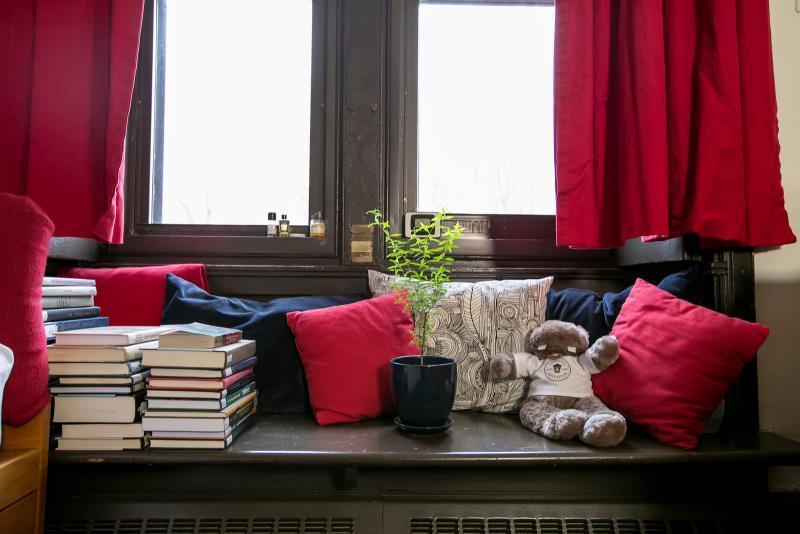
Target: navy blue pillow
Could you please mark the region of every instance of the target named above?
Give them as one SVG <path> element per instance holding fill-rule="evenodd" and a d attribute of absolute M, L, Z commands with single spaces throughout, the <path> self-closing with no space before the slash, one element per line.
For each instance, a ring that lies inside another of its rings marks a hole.
<path fill-rule="evenodd" d="M 610 332 L 632 287 L 631 286 L 617 293 L 607 292 L 601 298 L 597 293 L 587 290 L 574 288 L 559 290 L 549 290 L 547 296 L 546 318 L 571 322 L 582 326 L 588 331 L 591 342 Z M 702 303 L 702 287 L 701 270 L 699 265 L 693 265 L 684 271 L 666 276 L 657 286 L 677 297 L 698 305 Z"/>
<path fill-rule="evenodd" d="M 265 302 L 211 295 L 194 284 L 168 273 L 167 278 L 164 307 L 162 313 L 162 324 L 179 324 L 197 322 L 243 330 L 243 338 L 256 340 L 258 361 L 255 370 L 257 387 L 259 392 L 258 410 L 265 413 L 302 413 L 310 411 L 303 367 L 296 348 L 294 337 L 286 322 L 286 313 L 293 311 L 302 311 L 352 303 L 365 299 L 369 295 L 314 296 L 283 298 Z"/>

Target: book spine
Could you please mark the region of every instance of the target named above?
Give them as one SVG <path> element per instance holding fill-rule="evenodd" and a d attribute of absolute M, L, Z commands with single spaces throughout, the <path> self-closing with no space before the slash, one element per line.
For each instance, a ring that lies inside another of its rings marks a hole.
<path fill-rule="evenodd" d="M 235 343 L 241 341 L 242 334 L 239 332 L 232 333 L 222 336 L 219 342 L 223 345 L 227 345 Z"/>
<path fill-rule="evenodd" d="M 47 286 L 42 288 L 42 296 L 92 296 L 96 295 L 96 288 L 91 286 Z"/>
<path fill-rule="evenodd" d="M 42 296 L 42 305 L 43 309 L 66 308 L 93 306 L 94 300 L 94 296 Z"/>
<path fill-rule="evenodd" d="M 255 386 L 254 383 L 250 385 L 246 386 L 228 396 L 220 400 L 220 409 L 226 408 L 228 406 L 254 390 Z"/>
<path fill-rule="evenodd" d="M 68 308 L 58 309 L 53 309 L 43 310 L 43 322 L 51 322 L 74 319 L 97 317 L 100 313 L 100 307 L 91 307 Z"/>
<path fill-rule="evenodd" d="M 108 326 L 109 322 L 108 317 L 95 317 L 91 318 L 67 320 L 46 323 L 45 326 L 56 327 L 56 329 L 53 333 L 73 330 Z"/>
<path fill-rule="evenodd" d="M 44 329 L 46 338 L 50 338 L 54 336 L 58 331 L 58 325 L 54 323 L 45 323 L 44 325 Z"/>
<path fill-rule="evenodd" d="M 64 277 L 44 277 L 42 284 L 44 286 L 96 286 L 96 281 L 92 279 L 62 278 Z"/>

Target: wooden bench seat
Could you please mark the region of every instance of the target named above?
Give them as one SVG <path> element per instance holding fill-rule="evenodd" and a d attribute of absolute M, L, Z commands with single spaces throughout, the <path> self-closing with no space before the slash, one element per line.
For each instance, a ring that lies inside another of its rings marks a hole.
<path fill-rule="evenodd" d="M 737 441 L 707 434 L 696 451 L 685 451 L 658 443 L 643 435 L 631 434 L 620 447 L 596 450 L 578 442 L 552 442 L 529 432 L 512 416 L 460 412 L 452 415 L 456 423 L 446 434 L 419 438 L 399 433 L 387 419 L 320 428 L 309 416 L 259 416 L 229 449 L 222 451 L 152 450 L 112 452 L 53 452 L 50 457 L 49 532 L 103 532 L 328 533 L 451 534 L 484 533 L 641 533 L 700 532 L 712 534 L 765 531 L 764 513 L 772 525 L 782 520 L 788 508 L 776 509 L 767 487 L 767 467 L 775 465 L 800 465 L 800 444 L 768 433 Z M 752 530 L 741 530 L 742 525 L 754 525 Z"/>

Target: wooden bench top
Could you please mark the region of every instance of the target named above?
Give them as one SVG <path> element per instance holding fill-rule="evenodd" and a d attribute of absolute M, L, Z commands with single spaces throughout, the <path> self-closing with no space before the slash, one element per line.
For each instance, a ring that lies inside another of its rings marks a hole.
<path fill-rule="evenodd" d="M 260 415 L 225 451 L 173 450 L 146 449 L 141 451 L 52 452 L 50 458 L 51 463 L 68 464 L 92 463 L 137 464 L 207 464 L 256 463 L 261 464 L 401 467 L 406 466 L 453 466 L 466 465 L 492 467 L 568 465 L 635 465 L 704 462 L 751 462 L 769 465 L 800 465 L 800 444 L 773 434 L 761 434 L 748 440 L 734 443 L 715 435 L 705 435 L 695 451 L 687 451 L 659 443 L 647 436 L 632 434 L 619 446 L 608 449 L 592 448 L 577 441 L 555 442 L 531 433 L 520 425 L 516 416 L 484 414 L 471 412 L 454 412 L 454 426 L 444 434 L 422 437 L 409 436 L 398 431 L 389 420 L 376 420 L 324 427 L 319 427 L 309 415 Z"/>

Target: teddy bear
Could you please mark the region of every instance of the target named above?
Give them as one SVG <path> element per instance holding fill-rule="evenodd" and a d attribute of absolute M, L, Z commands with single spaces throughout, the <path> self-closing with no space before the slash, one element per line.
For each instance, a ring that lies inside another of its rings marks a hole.
<path fill-rule="evenodd" d="M 603 336 L 590 346 L 587 330 L 575 324 L 556 320 L 547 320 L 531 332 L 527 346 L 528 352 L 498 354 L 490 359 L 489 378 L 493 380 L 527 377 L 531 379 L 527 395 L 519 413 L 522 424 L 532 431 L 554 440 L 569 440 L 577 437 L 590 446 L 609 447 L 619 444 L 626 435 L 626 421 L 622 415 L 610 409 L 593 393 L 590 375 L 604 371 L 619 359 L 619 346 L 614 336 Z"/>

